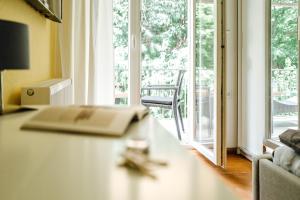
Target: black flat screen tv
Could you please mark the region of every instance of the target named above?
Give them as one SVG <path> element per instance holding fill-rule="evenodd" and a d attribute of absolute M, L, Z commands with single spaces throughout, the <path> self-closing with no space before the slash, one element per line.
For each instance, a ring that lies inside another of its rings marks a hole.
<path fill-rule="evenodd" d="M 61 23 L 62 21 L 62 0 L 26 0 L 30 5 L 46 17 L 53 21 Z"/>

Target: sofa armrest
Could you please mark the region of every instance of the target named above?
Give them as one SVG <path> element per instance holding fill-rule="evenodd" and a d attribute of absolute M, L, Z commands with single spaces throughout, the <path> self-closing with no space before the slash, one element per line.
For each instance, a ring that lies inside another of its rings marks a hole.
<path fill-rule="evenodd" d="M 300 196 L 300 178 L 273 163 L 271 155 L 262 155 L 264 156 L 254 157 L 253 160 L 253 199 L 258 200 L 280 200 L 285 199 L 294 200 L 298 200 Z"/>
<path fill-rule="evenodd" d="M 260 200 L 299 200 L 300 194 L 300 178 L 293 174 L 278 166 L 271 161 L 263 159 L 259 163 L 259 175 L 260 189 L 259 196 Z"/>
<path fill-rule="evenodd" d="M 265 155 L 255 156 L 253 157 L 252 164 L 252 187 L 253 199 L 255 200 L 259 200 L 259 162 L 261 159 L 265 159 L 272 160 L 272 155 L 270 154 L 263 154 Z"/>

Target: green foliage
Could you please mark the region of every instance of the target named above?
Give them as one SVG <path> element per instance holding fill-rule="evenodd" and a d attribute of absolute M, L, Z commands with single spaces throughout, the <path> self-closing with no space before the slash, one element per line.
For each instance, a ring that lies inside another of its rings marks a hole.
<path fill-rule="evenodd" d="M 178 69 L 187 68 L 188 54 L 188 32 L 187 17 L 188 13 L 187 8 L 188 4 L 187 0 L 180 0 L 176 1 L 166 0 L 143 0 L 141 11 L 141 55 L 142 59 L 141 68 L 141 74 L 142 86 L 157 84 L 175 84 Z M 214 4 L 201 3 L 201 1 L 197 1 L 196 14 L 196 41 L 197 53 L 196 51 L 197 84 L 202 86 L 213 87 L 214 79 L 214 35 L 215 37 Z M 113 12 L 114 28 L 115 68 L 116 93 L 128 93 L 128 0 L 114 0 L 113 4 L 114 14 Z M 171 113 L 162 109 L 152 109 L 157 117 L 170 117 Z M 186 83 L 182 92 L 182 97 L 186 102 L 187 96 Z M 126 98 L 119 98 L 115 103 L 122 104 L 127 104 Z M 154 95 L 160 95 L 171 96 L 170 92 L 154 93 Z M 186 117 L 187 109 L 185 104 L 183 108 L 184 114 Z M 187 73 L 185 81 L 187 83 Z"/>
<path fill-rule="evenodd" d="M 142 84 L 145 85 L 149 84 L 147 78 L 150 72 L 145 72 L 148 70 L 153 70 L 158 68 L 163 69 L 185 68 L 187 61 L 187 53 L 182 54 L 182 51 L 187 51 L 187 4 L 186 0 L 173 1 L 151 0 L 143 0 L 142 7 L 141 20 L 142 24 L 141 28 L 142 48 L 142 69 L 145 74 L 142 75 Z"/>
<path fill-rule="evenodd" d="M 214 4 L 197 4 L 196 9 L 196 50 L 197 48 L 196 55 L 196 67 L 202 69 L 209 69 L 213 70 L 215 65 L 214 64 L 214 37 L 215 31 L 214 8 Z"/>
<path fill-rule="evenodd" d="M 280 100 L 284 100 L 292 97 L 297 95 L 297 80 L 298 60 L 298 56 L 299 48 L 298 50 L 297 27 L 297 19 L 298 15 L 297 0 L 272 0 L 271 19 L 271 50 L 272 80 L 272 89 L 275 99 Z M 277 3 L 295 3 L 288 6 L 282 6 Z"/>
<path fill-rule="evenodd" d="M 198 87 L 205 88 L 212 88 L 209 90 L 213 90 L 214 86 L 215 75 L 214 71 L 215 65 L 215 40 L 214 42 L 215 34 L 215 18 L 214 20 L 215 13 L 214 4 L 197 3 L 196 6 L 196 70 L 197 68 L 196 75 L 196 83 Z"/>
<path fill-rule="evenodd" d="M 283 7 L 279 8 L 273 7 L 272 10 L 271 27 L 272 43 L 271 41 L 272 47 L 272 69 L 284 69 L 288 64 L 288 67 L 292 66 L 294 67 L 298 66 L 298 61 L 297 28 L 297 24 L 298 8 L 289 8 Z"/>
<path fill-rule="evenodd" d="M 142 26 L 141 24 L 142 62 L 142 69 L 141 74 L 142 86 L 157 84 L 175 84 L 178 72 L 178 69 L 186 68 L 188 56 L 187 41 L 187 1 L 185 0 L 172 1 L 162 0 L 143 0 L 141 18 Z M 161 109 L 151 109 L 157 118 L 167 118 L 171 117 L 171 112 Z M 154 91 L 151 95 L 167 96 L 171 96 L 172 91 Z M 186 89 L 184 89 L 182 98 L 186 100 Z M 186 107 L 184 104 L 183 112 L 186 113 Z"/>
<path fill-rule="evenodd" d="M 115 61 L 115 94 L 120 94 L 118 95 L 126 94 L 128 90 L 128 7 L 128 0 L 113 0 L 113 41 Z M 127 98 L 121 98 L 116 98 L 116 104 L 127 104 Z"/>
<path fill-rule="evenodd" d="M 119 47 L 127 48 L 128 44 L 128 5 L 128 0 L 113 0 L 113 33 L 114 35 L 113 40 L 113 44 L 114 48 L 121 48 Z"/>

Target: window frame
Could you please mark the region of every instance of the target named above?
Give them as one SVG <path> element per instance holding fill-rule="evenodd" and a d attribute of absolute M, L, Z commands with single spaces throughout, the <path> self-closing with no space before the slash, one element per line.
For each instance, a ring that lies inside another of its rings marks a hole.
<path fill-rule="evenodd" d="M 272 4 L 272 0 L 267 0 L 266 3 L 266 10 L 265 8 L 266 16 L 266 70 L 266 100 L 267 102 L 265 111 L 266 115 L 266 132 L 265 136 L 264 145 L 269 147 L 270 145 L 267 144 L 272 144 L 276 146 L 278 144 L 279 138 L 277 137 L 273 137 L 273 128 L 272 101 L 273 103 L 272 94 L 272 49 L 271 42 L 272 36 L 271 32 L 272 32 L 271 26 Z M 298 128 L 300 128 L 299 126 L 300 118 L 300 108 L 299 104 L 300 96 L 300 69 L 299 65 L 300 59 L 300 35 L 299 16 L 300 5 L 300 1 L 298 1 L 298 21 L 297 19 L 298 29 L 297 27 L 298 35 L 298 68 L 297 72 L 298 84 L 297 82 L 298 87 L 297 92 L 298 90 L 297 98 L 298 96 Z"/>

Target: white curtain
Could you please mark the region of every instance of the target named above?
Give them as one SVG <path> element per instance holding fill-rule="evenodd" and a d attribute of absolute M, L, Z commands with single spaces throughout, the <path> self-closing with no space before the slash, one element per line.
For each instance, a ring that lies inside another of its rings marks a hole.
<path fill-rule="evenodd" d="M 61 59 L 62 73 L 63 78 L 72 78 L 73 84 L 73 102 L 76 104 L 114 104 L 114 73 L 113 69 L 112 22 L 112 0 L 63 0 L 63 23 L 59 25 L 58 36 Z"/>

